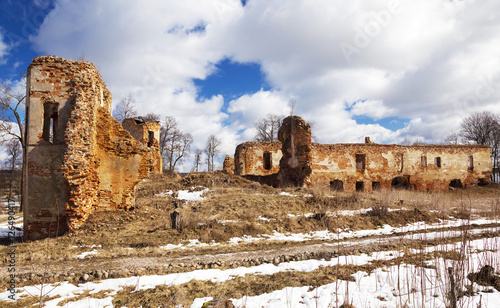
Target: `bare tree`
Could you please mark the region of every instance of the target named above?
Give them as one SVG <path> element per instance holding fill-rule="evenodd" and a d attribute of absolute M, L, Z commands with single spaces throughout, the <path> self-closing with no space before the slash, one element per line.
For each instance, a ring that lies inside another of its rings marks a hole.
<path fill-rule="evenodd" d="M 196 149 L 194 153 L 194 160 L 193 171 L 194 171 L 198 172 L 201 166 L 202 162 L 202 157 L 203 153 L 202 150 L 198 149 Z"/>
<path fill-rule="evenodd" d="M 412 145 L 423 145 L 427 144 L 424 140 L 424 139 L 417 138 L 413 143 Z"/>
<path fill-rule="evenodd" d="M 164 168 L 170 172 L 174 172 L 177 165 L 180 162 L 190 154 L 190 147 L 193 141 L 193 139 L 191 135 L 187 133 L 183 133 L 178 127 L 178 121 L 173 117 L 167 116 L 162 123 L 160 130 L 160 149 L 164 164 Z"/>
<path fill-rule="evenodd" d="M 454 132 L 450 134 L 445 138 L 445 144 L 457 145 L 460 144 L 460 134 L 456 132 Z"/>
<path fill-rule="evenodd" d="M 21 114 L 25 103 L 26 93 L 25 87 L 27 78 L 23 77 L 21 90 L 17 91 L 13 88 L 11 84 L 4 81 L 0 82 L 0 131 L 3 136 L 0 141 L 1 144 L 4 144 L 13 138 L 19 141 L 22 151 L 22 156 L 23 170 L 26 168 L 26 148 L 24 124 Z M 24 186 L 24 171 L 23 171 L 20 184 L 23 189 Z M 23 196 L 21 192 L 21 211 L 23 208 L 24 201 Z"/>
<path fill-rule="evenodd" d="M 461 126 L 460 136 L 465 140 L 476 144 L 487 145 L 492 146 L 499 132 L 500 120 L 499 116 L 490 112 L 484 111 L 483 112 L 475 113 L 466 118 L 462 121 Z"/>
<path fill-rule="evenodd" d="M 137 116 L 136 103 L 136 102 L 134 98 L 130 93 L 129 95 L 121 100 L 118 104 L 113 112 L 113 117 L 114 115 L 115 119 L 122 123 L 124 119 L 133 117 Z"/>
<path fill-rule="evenodd" d="M 148 122 L 159 122 L 161 117 L 159 116 L 161 115 L 153 113 L 149 113 L 144 116 L 142 116 L 143 119 Z"/>
<path fill-rule="evenodd" d="M 266 117 L 260 120 L 253 125 L 257 129 L 257 133 L 255 137 L 257 141 L 262 141 L 260 142 L 269 141 L 277 141 L 278 131 L 282 124 L 284 117 L 272 114 L 268 114 Z"/>
<path fill-rule="evenodd" d="M 212 135 L 208 137 L 205 149 L 205 153 L 207 156 L 207 167 L 208 171 L 214 171 L 214 161 L 217 156 L 219 153 L 218 147 L 220 146 L 221 142 L 222 141 L 213 135 Z"/>
<path fill-rule="evenodd" d="M 10 172 L 9 189 L 9 199 L 13 198 L 12 197 L 12 192 L 14 180 L 15 171 L 16 171 L 22 168 L 23 158 L 23 153 L 21 145 L 18 139 L 14 138 L 9 142 L 7 143 L 6 148 L 7 159 L 6 162 L 6 166 Z"/>
<path fill-rule="evenodd" d="M 415 139 L 414 140 L 407 137 L 399 144 L 407 146 L 422 145 L 426 144 L 424 140 L 419 138 Z"/>
<path fill-rule="evenodd" d="M 461 127 L 460 136 L 466 141 L 477 144 L 492 146 L 492 152 L 493 170 L 492 177 L 493 181 L 497 180 L 496 173 L 498 169 L 498 158 L 500 143 L 500 116 L 486 111 L 475 113 L 462 120 Z"/>

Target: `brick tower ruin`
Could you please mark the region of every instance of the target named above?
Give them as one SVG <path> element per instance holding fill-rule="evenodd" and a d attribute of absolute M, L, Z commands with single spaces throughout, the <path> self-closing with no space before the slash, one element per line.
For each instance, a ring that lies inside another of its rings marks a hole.
<path fill-rule="evenodd" d="M 282 145 L 282 157 L 280 161 L 280 167 L 278 177 L 278 181 L 280 182 L 280 186 L 307 186 L 309 183 L 309 177 L 311 173 L 311 126 L 301 118 L 297 116 L 289 116 L 283 120 L 283 122 L 278 132 L 278 138 Z"/>
<path fill-rule="evenodd" d="M 129 123 L 126 127 L 130 132 L 111 116 L 112 101 L 111 96 L 95 66 L 89 62 L 67 60 L 53 56 L 35 58 L 28 68 L 27 83 L 26 122 L 27 167 L 25 171 L 26 178 L 24 190 L 24 238 L 30 240 L 63 234 L 67 231 L 76 229 L 83 224 L 90 214 L 99 208 L 114 209 L 133 207 L 135 200 L 135 187 L 139 180 L 146 178 L 152 173 L 161 171 L 161 159 L 158 142 L 159 132 L 159 122 Z"/>

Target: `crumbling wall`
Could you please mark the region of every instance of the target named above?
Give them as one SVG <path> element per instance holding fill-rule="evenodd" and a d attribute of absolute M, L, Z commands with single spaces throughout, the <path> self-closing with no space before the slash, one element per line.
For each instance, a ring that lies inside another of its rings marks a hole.
<path fill-rule="evenodd" d="M 356 191 L 368 191 L 397 188 L 406 188 L 420 190 L 447 190 L 451 187 L 459 187 L 488 184 L 492 170 L 491 157 L 491 148 L 487 146 L 467 145 L 422 145 L 410 146 L 375 144 L 367 137 L 364 144 L 339 144 L 327 145 L 311 143 L 311 127 L 297 115 L 285 118 L 278 134 L 282 145 L 282 154 L 279 170 L 275 170 L 272 177 L 262 173 L 261 166 L 262 160 L 260 151 L 257 156 L 254 149 L 259 149 L 267 144 L 255 142 L 241 144 L 236 148 L 235 159 L 236 174 L 244 175 L 248 178 L 274 186 L 311 186 L 351 192 Z"/>
<path fill-rule="evenodd" d="M 124 119 L 122 124 L 123 128 L 129 132 L 136 140 L 149 147 L 155 146 L 157 147 L 159 146 L 160 130 L 160 125 L 159 121 L 150 122 L 146 121 L 141 117 L 136 117 L 134 118 L 130 118 Z"/>
<path fill-rule="evenodd" d="M 488 183 L 491 172 L 491 148 L 486 146 L 438 145 L 422 145 L 412 146 L 390 145 L 368 143 L 370 144 L 337 144 L 331 145 L 313 144 L 312 151 L 312 173 L 310 177 L 311 185 L 345 191 L 370 191 L 382 189 L 401 188 L 410 188 L 422 191 L 429 190 L 448 190 L 451 182 L 455 180 L 460 182 L 462 186 L 469 186 Z M 473 167 L 469 168 L 469 157 L 472 157 Z"/>
<path fill-rule="evenodd" d="M 278 176 L 279 186 L 306 186 L 310 184 L 309 179 L 311 172 L 311 126 L 301 118 L 297 116 L 289 116 L 283 120 L 282 125 L 278 132 L 278 138 L 282 145 L 282 150 L 283 156 L 280 162 L 280 170 Z"/>
<path fill-rule="evenodd" d="M 226 155 L 226 156 L 223 163 L 223 172 L 229 174 L 234 174 L 235 165 L 234 160 L 233 158 L 228 155 Z"/>
<path fill-rule="evenodd" d="M 280 169 L 279 165 L 282 155 L 280 142 L 245 142 L 236 147 L 234 158 L 234 166 L 235 174 L 240 175 L 250 175 L 265 176 L 278 173 Z"/>
<path fill-rule="evenodd" d="M 117 208 L 132 206 L 134 202 L 134 187 L 139 179 L 147 177 L 149 172 L 161 172 L 161 158 L 158 164 L 159 150 L 158 145 L 148 147 L 135 140 L 111 115 L 111 96 L 95 67 L 90 62 L 72 61 L 52 56 L 35 58 L 28 69 L 27 97 L 26 104 L 27 176 L 25 190 L 24 227 L 26 239 L 36 239 L 59 234 L 78 228 L 97 207 L 106 206 Z"/>

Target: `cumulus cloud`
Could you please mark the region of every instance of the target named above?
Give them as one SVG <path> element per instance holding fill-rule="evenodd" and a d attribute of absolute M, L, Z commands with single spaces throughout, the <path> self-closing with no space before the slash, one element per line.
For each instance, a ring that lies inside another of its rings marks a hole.
<path fill-rule="evenodd" d="M 354 103 L 351 108 L 351 115 L 358 116 L 366 116 L 371 118 L 377 120 L 388 117 L 394 115 L 394 109 L 386 107 L 381 100 L 374 100 L 376 101 L 368 100 L 360 101 Z"/>
<path fill-rule="evenodd" d="M 61 1 L 56 12 L 47 18 L 32 42 L 42 52 L 72 58 L 85 54 L 86 59 L 95 63 L 104 77 L 116 101 L 132 92 L 139 101 L 141 113 L 155 112 L 177 117 L 183 128 L 194 135 L 196 147 L 201 147 L 209 134 L 223 137 L 224 152 L 232 153 L 235 144 L 253 137 L 253 122 L 269 113 L 290 113 L 290 99 L 296 99 L 295 113 L 314 123 L 314 132 L 319 142 L 358 142 L 367 134 L 378 142 L 395 142 L 407 137 L 425 138 L 427 142 L 439 142 L 459 126 L 460 120 L 471 112 L 481 110 L 500 111 L 500 21 L 496 15 L 500 8 L 500 2 L 493 0 L 477 1 L 469 0 L 459 1 L 433 0 L 411 1 L 363 0 L 318 1 L 251 0 L 244 7 L 239 0 L 218 0 L 152 1 L 112 0 L 108 1 L 88 0 Z M 247 94 L 225 103 L 221 95 L 200 100 L 192 78 L 203 79 L 212 74 L 217 63 L 226 58 L 236 61 L 258 63 L 271 89 Z M 406 127 L 394 131 L 377 124 L 357 123 L 354 117 L 361 115 L 376 120 L 392 117 L 409 120 Z"/>
<path fill-rule="evenodd" d="M 492 12 L 500 10 L 500 3 L 493 1 L 478 2 L 472 1 L 387 1 L 339 1 L 334 4 L 329 1 L 317 1 L 313 6 L 305 1 L 291 2 L 274 0 L 249 2 L 244 16 L 225 32 L 225 39 L 230 38 L 235 58 L 241 61 L 257 61 L 261 63 L 270 83 L 285 93 L 293 94 L 299 98 L 298 114 L 311 114 L 319 124 L 326 106 L 335 101 L 341 105 L 364 100 L 381 102 L 387 111 L 400 118 L 422 118 L 422 126 L 436 127 L 441 131 L 457 128 L 458 123 L 451 124 L 442 118 L 455 118 L 457 112 L 464 114 L 484 108 L 500 100 L 498 83 L 494 91 L 486 88 L 480 80 L 498 73 L 500 56 L 497 52 L 499 40 L 498 32 L 500 24 Z M 439 142 L 443 135 L 426 133 L 426 139 Z M 356 50 L 347 55 L 341 48 L 347 44 Z M 352 122 L 351 130 L 365 130 L 366 126 L 357 126 Z M 440 120 L 435 122 L 434 114 L 440 114 Z M 340 122 L 345 114 L 337 113 Z M 371 118 L 379 118 L 381 114 L 373 114 Z"/>

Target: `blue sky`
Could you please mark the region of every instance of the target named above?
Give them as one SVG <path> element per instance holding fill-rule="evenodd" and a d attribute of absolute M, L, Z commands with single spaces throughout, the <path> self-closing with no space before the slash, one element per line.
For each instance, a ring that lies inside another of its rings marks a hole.
<path fill-rule="evenodd" d="M 206 139 L 211 133 L 222 139 L 221 154 L 233 154 L 236 144 L 255 138 L 254 123 L 268 114 L 289 115 L 292 100 L 296 101 L 294 113 L 314 123 L 314 134 L 321 143 L 362 142 L 366 135 L 374 142 L 397 143 L 407 139 L 438 143 L 458 129 L 461 119 L 472 112 L 486 110 L 500 113 L 500 1 L 400 0 L 337 0 L 296 1 L 280 0 L 161 0 L 1 0 L 0 5 L 0 79 L 16 82 L 34 57 L 49 54 L 71 59 L 83 57 L 97 66 L 113 96 L 114 105 L 131 93 L 136 98 L 140 113 L 154 112 L 176 117 L 184 130 L 195 137 L 194 147 L 203 148 Z"/>

